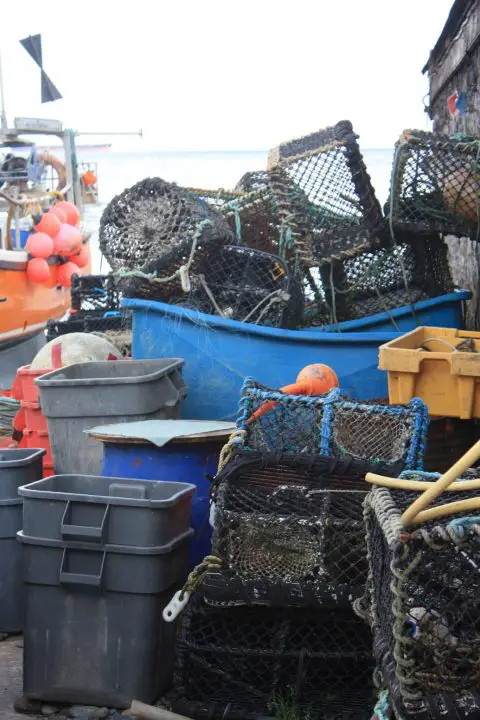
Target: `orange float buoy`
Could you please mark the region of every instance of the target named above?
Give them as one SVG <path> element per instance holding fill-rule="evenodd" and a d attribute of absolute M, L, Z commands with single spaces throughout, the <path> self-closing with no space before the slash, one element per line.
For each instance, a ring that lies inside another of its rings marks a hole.
<path fill-rule="evenodd" d="M 77 226 L 80 221 L 80 213 L 77 207 L 73 203 L 66 201 L 59 201 L 54 207 L 63 211 L 66 217 L 66 222 L 73 226 Z"/>
<path fill-rule="evenodd" d="M 78 266 L 72 262 L 69 261 L 59 266 L 57 272 L 57 282 L 63 286 L 67 288 L 71 288 L 72 282 L 72 276 L 78 272 Z"/>
<path fill-rule="evenodd" d="M 57 235 L 60 229 L 60 221 L 57 216 L 47 212 L 42 215 L 38 221 L 35 226 L 35 230 L 46 234 L 53 238 Z"/>
<path fill-rule="evenodd" d="M 29 235 L 26 244 L 26 251 L 34 258 L 47 258 L 53 254 L 54 246 L 54 241 L 49 235 L 43 232 L 37 232 Z"/>
<path fill-rule="evenodd" d="M 333 388 L 339 386 L 338 378 L 336 374 L 329 366 L 319 363 L 306 366 L 301 370 L 297 377 L 297 381 L 293 384 L 282 387 L 279 391 L 285 394 L 296 395 L 321 395 L 326 393 Z M 265 403 L 253 413 L 247 421 L 247 425 L 263 415 L 267 412 L 275 407 L 277 403 L 273 400 Z"/>
<path fill-rule="evenodd" d="M 61 223 L 60 230 L 53 240 L 54 244 L 54 253 L 63 257 L 67 257 L 79 253 L 82 243 L 82 236 L 80 231 L 76 228 L 66 223 Z"/>
<path fill-rule="evenodd" d="M 71 256 L 70 260 L 80 268 L 85 267 L 88 263 L 89 259 L 89 255 L 87 246 L 83 245 L 79 253 L 75 255 Z"/>
<path fill-rule="evenodd" d="M 62 209 L 57 207 L 57 205 L 55 205 L 49 209 L 47 213 L 47 214 L 52 215 L 58 218 L 61 224 L 62 223 L 66 223 L 67 221 L 66 213 Z"/>
<path fill-rule="evenodd" d="M 87 170 L 82 177 L 83 184 L 87 187 L 91 186 L 96 184 L 97 180 L 97 179 L 95 175 L 91 170 Z"/>
<path fill-rule="evenodd" d="M 47 261 L 43 258 L 34 258 L 29 260 L 27 264 L 27 277 L 30 282 L 39 284 L 48 281 L 51 277 L 50 273 L 50 269 Z"/>

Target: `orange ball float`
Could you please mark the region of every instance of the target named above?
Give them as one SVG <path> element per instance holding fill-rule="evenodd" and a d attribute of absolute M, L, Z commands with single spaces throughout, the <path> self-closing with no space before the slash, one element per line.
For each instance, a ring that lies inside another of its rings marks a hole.
<path fill-rule="evenodd" d="M 54 241 L 49 235 L 43 232 L 38 232 L 29 235 L 26 244 L 26 250 L 33 258 L 47 258 L 53 254 L 54 246 Z"/>
<path fill-rule="evenodd" d="M 27 277 L 30 282 L 40 284 L 50 280 L 51 276 L 49 266 L 46 260 L 42 258 L 33 258 L 27 262 Z"/>
<path fill-rule="evenodd" d="M 47 212 L 42 215 L 39 221 L 35 226 L 35 230 L 38 232 L 44 233 L 48 235 L 52 238 L 56 236 L 59 232 L 61 223 L 58 217 Z"/>
<path fill-rule="evenodd" d="M 66 223 L 61 223 L 60 230 L 53 240 L 54 244 L 54 251 L 56 255 L 67 257 L 79 253 L 82 245 L 82 236 L 80 231 L 76 228 Z"/>
<path fill-rule="evenodd" d="M 327 365 L 320 363 L 316 363 L 304 367 L 297 376 L 297 384 L 303 385 L 303 392 L 299 394 L 314 395 L 320 395 L 325 393 L 335 387 L 339 387 L 339 381 L 335 372 Z"/>
<path fill-rule="evenodd" d="M 77 207 L 73 203 L 66 201 L 61 201 L 56 203 L 54 207 L 63 211 L 66 217 L 66 222 L 73 226 L 77 226 L 80 220 L 80 213 Z"/>
<path fill-rule="evenodd" d="M 336 374 L 329 366 L 319 363 L 306 366 L 302 369 L 298 375 L 295 383 L 280 388 L 280 392 L 292 395 L 321 395 L 326 393 L 333 388 L 339 386 L 338 378 Z M 270 401 L 265 403 L 253 413 L 247 421 L 248 424 L 259 418 L 277 405 L 276 401 Z"/>
<path fill-rule="evenodd" d="M 49 209 L 47 214 L 51 215 L 58 218 L 61 224 L 62 223 L 66 223 L 67 221 L 67 217 L 65 212 L 60 208 L 59 208 L 55 205 Z"/>
<path fill-rule="evenodd" d="M 78 272 L 78 266 L 72 262 L 66 262 L 58 267 L 57 274 L 57 282 L 64 287 L 71 288 L 72 282 L 72 276 Z"/>
<path fill-rule="evenodd" d="M 77 267 L 81 268 L 85 267 L 88 263 L 89 259 L 89 254 L 87 245 L 83 245 L 79 253 L 75 255 L 70 258 L 73 263 L 77 265 Z"/>

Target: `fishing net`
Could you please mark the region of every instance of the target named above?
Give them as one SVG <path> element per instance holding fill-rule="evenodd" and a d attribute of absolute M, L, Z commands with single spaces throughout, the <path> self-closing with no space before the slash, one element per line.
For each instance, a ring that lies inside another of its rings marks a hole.
<path fill-rule="evenodd" d="M 100 335 L 105 337 L 116 346 L 123 356 L 131 356 L 132 334 L 132 318 L 131 313 L 123 311 L 116 316 L 105 317 L 88 314 L 82 314 L 80 317 L 74 316 L 64 321 L 57 321 L 49 320 L 47 324 L 47 330 L 46 337 L 48 342 L 60 336 L 72 333 L 80 332 Z"/>
<path fill-rule="evenodd" d="M 222 571 L 211 571 L 204 579 L 201 591 L 207 602 L 221 605 L 256 604 L 290 606 L 350 606 L 353 599 L 363 593 L 367 569 L 363 517 L 363 502 L 368 488 L 363 477 L 373 467 L 359 460 L 341 461 L 325 457 L 300 455 L 278 456 L 240 450 L 236 452 L 215 480 L 213 497 L 215 505 L 214 520 L 213 553 L 223 561 Z"/>
<path fill-rule="evenodd" d="M 149 178 L 138 183 L 114 198 L 105 209 L 100 222 L 100 247 L 111 267 L 122 281 L 120 286 L 127 296 L 166 300 L 179 291 L 188 292 L 190 285 L 190 275 L 195 274 L 201 259 L 234 239 L 227 222 L 217 210 L 199 197 L 190 192 L 157 178 Z"/>
<path fill-rule="evenodd" d="M 309 267 L 306 276 L 306 300 L 303 321 L 305 325 L 321 325 L 360 318 L 380 312 L 389 312 L 399 307 L 408 306 L 421 300 L 452 292 L 454 288 L 448 263 L 447 246 L 439 236 L 427 236 L 411 242 L 404 241 L 392 246 L 364 252 L 353 257 L 317 267 Z M 392 327 L 396 325 L 392 316 Z"/>
<path fill-rule="evenodd" d="M 424 403 L 417 398 L 410 401 L 408 406 L 385 405 L 352 400 L 343 395 L 337 387 L 323 396 L 288 395 L 266 388 L 248 377 L 243 387 L 239 410 L 238 428 L 244 431 L 243 442 L 246 447 L 257 451 L 302 454 L 318 454 L 331 457 L 359 459 L 372 464 L 382 463 L 404 469 L 416 469 L 422 467 L 428 424 L 428 411 Z M 266 403 L 272 401 L 277 404 L 252 422 L 248 423 L 249 418 Z"/>
<path fill-rule="evenodd" d="M 205 313 L 214 314 L 234 320 L 277 327 L 281 326 L 284 314 L 290 302 L 289 283 L 289 276 L 286 265 L 278 257 L 244 247 L 228 245 L 218 249 L 216 253 L 203 257 L 198 265 L 197 274 L 190 276 L 191 286 L 188 295 L 170 298 L 170 303 L 193 308 Z"/>
<path fill-rule="evenodd" d="M 454 519 L 448 518 L 427 522 L 412 530 L 405 530 L 400 521 L 402 512 L 418 497 L 418 493 L 376 488 L 367 496 L 365 510 L 369 571 L 366 594 L 358 608 L 366 612 L 374 631 L 374 651 L 393 702 L 401 717 L 441 717 L 437 714 L 428 715 L 432 708 L 447 704 L 446 695 L 456 698 L 460 718 L 470 702 L 461 698 L 478 692 L 480 680 L 480 518 L 457 514 Z M 434 480 L 440 475 L 407 472 L 401 478 Z M 465 492 L 448 492 L 448 503 L 465 498 Z M 463 479 L 474 479 L 480 477 L 479 471 L 468 471 Z M 471 491 L 467 497 L 480 496 L 480 491 Z M 446 502 L 445 495 L 432 506 Z M 477 695 L 475 701 L 478 714 L 480 699 Z"/>
<path fill-rule="evenodd" d="M 470 138 L 454 139 L 414 130 L 407 130 L 402 134 L 396 146 L 393 166 L 388 213 L 392 228 L 422 232 L 439 232 L 478 239 L 480 190 L 480 141 Z"/>
<path fill-rule="evenodd" d="M 72 277 L 71 298 L 71 312 L 79 316 L 87 314 L 90 315 L 103 315 L 108 312 L 120 311 L 120 294 L 118 290 L 116 281 L 114 275 L 109 275 L 75 275 Z"/>
<path fill-rule="evenodd" d="M 304 264 L 315 266 L 333 260 L 352 256 L 370 247 L 377 247 L 379 238 L 378 232 L 383 226 L 383 216 L 363 160 L 352 125 L 349 121 L 342 121 L 331 127 L 280 145 L 269 154 L 269 169 L 270 183 L 274 190 L 281 219 L 291 230 L 291 240 Z"/>
<path fill-rule="evenodd" d="M 207 606 L 199 595 L 194 595 L 182 617 L 177 644 L 173 709 L 177 712 L 181 710 L 190 717 L 229 720 L 233 718 L 250 718 L 270 716 L 284 717 L 281 713 L 282 706 L 296 716 L 296 711 L 303 711 L 313 718 L 369 718 L 373 707 L 371 637 L 368 626 L 355 617 L 351 609 L 310 611 L 289 609 L 235 608 L 220 609 Z"/>

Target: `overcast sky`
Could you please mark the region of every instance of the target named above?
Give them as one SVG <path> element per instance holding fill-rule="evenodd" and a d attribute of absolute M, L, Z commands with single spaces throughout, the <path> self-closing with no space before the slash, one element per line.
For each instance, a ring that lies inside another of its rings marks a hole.
<path fill-rule="evenodd" d="M 281 142 L 347 118 L 352 121 L 364 148 L 391 147 L 405 127 L 429 128 L 422 101 L 428 84 L 421 71 L 446 20 L 452 0 L 240 0 L 133 0 L 90 0 L 47 4 L 25 0 L 20 4 L 3 0 L 0 35 L 7 113 L 10 122 L 15 115 L 59 118 L 69 126 L 83 131 L 144 129 L 144 140 L 127 138 L 115 142 L 115 148 L 174 150 L 266 149 Z M 42 33 L 44 68 L 65 98 L 52 104 L 40 105 L 40 73 L 18 40 L 35 33 Z M 80 142 L 98 142 L 106 138 L 84 138 Z"/>

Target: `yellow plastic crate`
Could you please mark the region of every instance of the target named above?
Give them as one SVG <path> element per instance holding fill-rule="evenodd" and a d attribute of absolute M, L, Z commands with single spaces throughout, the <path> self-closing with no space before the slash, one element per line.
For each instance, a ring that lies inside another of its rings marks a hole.
<path fill-rule="evenodd" d="M 379 350 L 379 368 L 388 371 L 389 402 L 393 404 L 404 404 L 414 397 L 419 397 L 427 404 L 430 415 L 455 417 L 467 419 L 480 417 L 480 332 L 461 331 L 452 328 L 420 327 L 382 346 Z"/>

